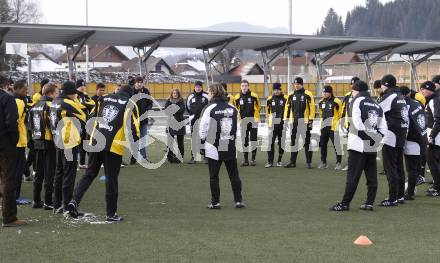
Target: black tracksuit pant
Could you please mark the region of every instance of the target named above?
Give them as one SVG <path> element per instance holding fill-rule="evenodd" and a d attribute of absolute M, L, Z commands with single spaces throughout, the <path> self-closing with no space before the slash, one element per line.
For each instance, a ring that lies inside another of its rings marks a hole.
<path fill-rule="evenodd" d="M 284 153 L 283 144 L 282 146 L 283 140 L 282 142 L 283 132 L 283 125 L 281 124 L 279 125 L 274 125 L 274 127 L 270 128 L 269 133 L 269 140 L 271 143 L 270 147 L 270 151 L 268 153 L 268 163 L 272 163 L 274 162 L 275 148 L 275 141 L 278 140 L 278 150 L 279 148 L 278 162 L 281 162 Z"/>
<path fill-rule="evenodd" d="M 72 200 L 79 204 L 81 201 L 85 193 L 88 189 L 94 180 L 98 175 L 102 164 L 104 165 L 104 170 L 106 178 L 105 185 L 106 183 L 106 210 L 107 216 L 111 216 L 115 215 L 117 211 L 118 189 L 118 178 L 122 161 L 122 156 L 108 151 L 104 151 L 96 153 L 89 153 L 89 158 L 88 167 L 85 174 L 78 183 L 75 189 Z"/>
<path fill-rule="evenodd" d="M 330 139 L 332 143 L 335 150 L 336 155 L 337 163 L 341 163 L 342 161 L 342 149 L 339 138 L 339 134 L 331 129 L 331 127 L 326 127 L 322 129 L 321 130 L 320 141 L 319 146 L 320 144 L 321 156 L 321 160 L 323 163 L 327 163 L 327 152 L 328 148 L 327 146 Z"/>
<path fill-rule="evenodd" d="M 29 141 L 28 146 L 29 149 L 27 154 L 26 161 L 26 165 L 24 170 L 24 174 L 27 176 L 30 176 L 30 166 L 32 166 L 34 171 L 36 170 L 36 162 L 34 146 L 32 139 L 28 138 Z"/>
<path fill-rule="evenodd" d="M 73 160 L 69 161 L 67 159 L 65 153 L 63 149 L 56 149 L 56 172 L 54 180 L 54 209 L 58 208 L 62 206 L 66 207 L 72 198 L 74 187 L 77 172 L 78 160 L 78 147 L 71 148 Z"/>
<path fill-rule="evenodd" d="M 26 151 L 25 153 L 26 148 L 24 147 L 17 147 L 17 158 L 15 164 L 15 176 L 17 181 L 16 190 L 16 198 L 17 200 L 20 196 L 22 183 L 23 174 L 25 169 L 26 163 Z"/>
<path fill-rule="evenodd" d="M 349 205 L 352 200 L 357 188 L 362 172 L 365 172 L 367 184 L 367 197 L 366 204 L 373 205 L 376 197 L 377 189 L 377 173 L 376 154 L 368 154 L 350 150 L 348 152 L 348 166 L 346 184 L 344 196 L 341 203 L 345 205 Z"/>
<path fill-rule="evenodd" d="M 304 138 L 304 145 L 306 160 L 307 163 L 310 164 L 312 163 L 312 159 L 313 153 L 310 149 L 311 133 L 311 129 L 307 128 L 305 123 L 301 124 L 295 123 L 292 125 L 291 136 L 291 144 L 292 148 L 291 155 L 291 159 L 290 161 L 295 164 L 296 164 L 297 157 L 299 148 L 298 145 L 300 138 Z"/>
<path fill-rule="evenodd" d="M 47 205 L 53 205 L 53 200 L 52 196 L 54 191 L 54 182 L 56 167 L 56 151 L 54 146 L 50 146 L 46 149 L 35 149 L 36 165 L 36 171 L 34 181 L 34 185 L 33 200 L 37 203 L 41 202 L 41 193 L 44 180 L 44 203 Z"/>
<path fill-rule="evenodd" d="M 83 147 L 83 141 L 79 147 L 79 165 L 85 165 L 86 163 L 86 154 L 87 154 Z"/>
<path fill-rule="evenodd" d="M 403 159 L 403 147 L 392 147 L 385 144 L 382 149 L 383 157 L 383 166 L 387 177 L 389 188 L 389 195 L 388 199 L 391 201 L 394 201 L 400 198 L 404 197 L 405 183 L 405 179 Z"/>
<path fill-rule="evenodd" d="M 434 188 L 439 191 L 440 191 L 440 146 L 432 145 L 430 145 L 427 151 L 427 162 L 431 172 L 434 182 L 433 188 Z"/>
<path fill-rule="evenodd" d="M 183 161 L 184 155 L 184 135 L 168 135 L 168 152 L 167 157 L 168 161 L 173 163 L 180 162 L 179 158 L 176 155 L 171 149 L 173 149 L 174 140 L 175 137 L 177 142 L 179 152 Z"/>
<path fill-rule="evenodd" d="M 3 223 L 7 224 L 13 222 L 18 219 L 17 218 L 16 193 L 16 183 L 17 183 L 15 171 L 15 167 L 17 155 L 17 151 L 14 149 L 6 151 L 0 151 L 0 191 Z"/>
<path fill-rule="evenodd" d="M 244 119 L 243 121 L 242 119 L 241 128 L 241 133 L 242 143 L 244 147 L 243 151 L 244 153 L 244 161 L 248 162 L 249 160 L 249 152 L 252 148 L 252 161 L 255 161 L 257 152 L 258 132 L 258 123 L 248 122 L 247 124 Z"/>
<path fill-rule="evenodd" d="M 224 161 L 229 177 L 234 197 L 235 202 L 242 202 L 242 193 L 241 195 L 242 188 L 242 184 L 240 179 L 237 164 L 237 159 L 227 160 L 216 160 L 208 158 L 208 166 L 210 178 L 210 187 L 212 196 L 211 200 L 213 204 L 220 202 L 220 195 L 219 176 L 219 172 L 222 164 Z"/>
<path fill-rule="evenodd" d="M 406 169 L 408 176 L 408 183 L 407 194 L 410 196 L 414 196 L 415 186 L 416 188 L 417 179 L 420 174 L 421 170 L 421 156 L 419 155 L 405 155 L 405 161 Z"/>

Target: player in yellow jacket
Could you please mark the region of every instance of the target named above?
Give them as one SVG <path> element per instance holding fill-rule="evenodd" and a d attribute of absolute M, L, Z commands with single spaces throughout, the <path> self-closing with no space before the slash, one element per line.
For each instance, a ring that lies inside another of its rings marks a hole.
<path fill-rule="evenodd" d="M 266 105 L 266 119 L 268 126 L 270 148 L 268 152 L 268 161 L 265 167 L 269 168 L 274 166 L 274 161 L 275 141 L 278 140 L 279 149 L 279 153 L 278 158 L 276 165 L 278 167 L 282 167 L 282 158 L 284 151 L 282 143 L 284 126 L 284 121 L 283 117 L 286 105 L 287 96 L 282 93 L 281 87 L 281 83 L 273 83 L 273 94 L 267 98 Z"/>
<path fill-rule="evenodd" d="M 98 176 L 102 163 L 104 166 L 106 181 L 106 203 L 107 221 L 121 221 L 124 219 L 117 214 L 118 186 L 118 177 L 125 148 L 130 147 L 127 143 L 127 139 L 130 135 L 134 141 L 138 140 L 140 135 L 139 124 L 139 111 L 135 102 L 130 99 L 134 92 L 130 86 L 126 85 L 121 88 L 116 94 L 111 94 L 103 98 L 98 110 L 98 116 L 100 119 L 95 122 L 95 126 L 91 135 L 91 141 L 94 145 L 96 140 L 95 136 L 99 134 L 105 138 L 105 145 L 103 150 L 99 152 L 91 152 L 89 155 L 89 166 L 85 174 L 81 179 L 75 189 L 73 197 L 67 208 L 70 215 L 75 218 L 79 216 L 77 208 L 81 201 L 85 193 L 93 181 Z"/>
<path fill-rule="evenodd" d="M 62 213 L 72 198 L 78 163 L 78 147 L 81 143 L 81 131 L 84 127 L 86 120 L 86 115 L 82 109 L 82 105 L 75 101 L 77 94 L 75 83 L 68 81 L 62 85 L 60 96 L 53 101 L 50 106 L 50 124 L 56 148 L 57 167 L 54 182 L 54 213 Z"/>
<path fill-rule="evenodd" d="M 320 124 L 321 133 L 320 137 L 321 163 L 319 167 L 321 169 L 328 169 L 327 160 L 327 148 L 329 140 L 331 140 L 335 150 L 336 154 L 336 165 L 335 170 L 341 170 L 342 152 L 342 148 L 339 137 L 338 128 L 341 114 L 342 104 L 341 100 L 340 100 L 333 95 L 333 90 L 331 86 L 325 86 L 323 90 L 323 98 L 319 102 L 318 106 L 318 110 L 321 122 Z"/>
<path fill-rule="evenodd" d="M 292 145 L 290 162 L 283 167 L 288 168 L 292 168 L 296 167 L 296 161 L 299 148 L 297 145 L 298 139 L 302 136 L 304 145 L 307 165 L 308 169 L 312 169 L 312 152 L 310 149 L 311 131 L 313 127 L 313 122 L 315 118 L 315 104 L 313 94 L 309 91 L 305 90 L 302 78 L 299 77 L 294 80 L 295 91 L 291 93 L 288 97 L 284 115 L 285 123 L 289 122 L 291 131 L 291 147 Z"/>
<path fill-rule="evenodd" d="M 18 129 L 19 139 L 17 145 L 17 159 L 15 165 L 15 172 L 17 181 L 16 196 L 16 201 L 18 205 L 29 204 L 29 201 L 25 199 L 20 197 L 23 174 L 26 161 L 26 149 L 28 141 L 27 138 L 27 129 L 25 123 L 27 112 L 27 108 L 25 102 L 27 94 L 27 86 L 25 81 L 16 81 L 13 87 L 15 99 L 17 105 L 18 113 Z"/>
<path fill-rule="evenodd" d="M 243 80 L 241 83 L 241 92 L 235 96 L 234 103 L 239 112 L 239 117 L 241 128 L 241 136 L 243 145 L 244 153 L 244 159 L 241 165 L 242 167 L 251 165 L 252 166 L 256 166 L 256 160 L 258 133 L 258 124 L 260 120 L 260 109 L 261 107 L 260 100 L 257 93 L 250 91 L 250 86 L 248 80 Z M 248 156 L 250 150 L 252 151 L 252 158 L 250 162 Z"/>

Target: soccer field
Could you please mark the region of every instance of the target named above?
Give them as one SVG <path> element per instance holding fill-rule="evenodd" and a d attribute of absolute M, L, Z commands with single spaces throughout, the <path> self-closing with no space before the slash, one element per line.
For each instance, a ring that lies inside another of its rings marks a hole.
<path fill-rule="evenodd" d="M 350 211 L 345 213 L 333 213 L 328 211 L 328 207 L 341 198 L 345 182 L 345 172 L 314 170 L 306 170 L 303 161 L 303 151 L 297 169 L 263 168 L 267 154 L 258 152 L 258 167 L 240 168 L 244 198 L 247 208 L 240 210 L 234 209 L 231 191 L 225 168 L 222 168 L 221 184 L 222 188 L 222 210 L 214 211 L 206 209 L 210 196 L 207 166 L 203 164 L 191 165 L 166 165 L 156 170 L 146 170 L 137 165 L 122 169 L 119 182 L 119 214 L 125 217 L 125 222 L 110 224 L 101 224 L 105 217 L 104 182 L 96 180 L 86 195 L 80 207 L 82 211 L 95 214 L 86 220 L 73 220 L 41 210 L 34 210 L 28 206 L 19 207 L 19 217 L 30 221 L 29 225 L 20 229 L 0 229 L 0 262 L 438 262 L 440 257 L 438 241 L 440 210 L 440 200 L 424 197 L 427 185 L 420 186 L 416 200 L 395 208 L 376 208 L 374 212 L 365 212 L 357 209 L 366 197 L 365 178 L 361 181 Z M 357 247 L 352 242 L 360 235 L 367 235 L 375 244 L 369 247 Z M 385 177 L 379 174 L 379 192 L 376 201 L 381 201 L 386 195 L 387 187 Z M 153 145 L 150 149 L 153 161 L 159 159 L 163 153 L 163 145 Z M 24 183 L 24 197 L 31 197 L 32 184 Z M 315 167 L 319 160 L 318 153 L 314 154 Z"/>

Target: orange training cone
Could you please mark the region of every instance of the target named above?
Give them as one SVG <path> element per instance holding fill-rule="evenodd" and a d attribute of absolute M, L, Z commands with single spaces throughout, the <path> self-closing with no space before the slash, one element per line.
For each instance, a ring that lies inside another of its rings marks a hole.
<path fill-rule="evenodd" d="M 354 242 L 355 245 L 362 246 L 368 246 L 373 245 L 373 242 L 366 236 L 361 235 L 361 236 L 358 237 Z"/>

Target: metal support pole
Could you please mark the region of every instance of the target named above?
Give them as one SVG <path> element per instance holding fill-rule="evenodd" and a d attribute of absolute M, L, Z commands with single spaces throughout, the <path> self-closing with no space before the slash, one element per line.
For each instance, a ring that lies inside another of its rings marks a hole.
<path fill-rule="evenodd" d="M 27 58 L 28 68 L 28 72 L 27 76 L 28 80 L 28 92 L 29 96 L 32 96 L 32 59 L 30 55 L 28 54 Z"/>
<path fill-rule="evenodd" d="M 203 56 L 205 67 L 205 74 L 206 86 L 208 90 L 209 84 L 210 86 L 209 80 L 210 64 L 208 61 L 208 58 L 206 53 L 208 52 L 207 50 L 203 50 Z"/>
<path fill-rule="evenodd" d="M 292 50 L 290 46 L 289 46 L 287 50 L 288 52 L 288 66 L 287 83 L 288 81 L 287 90 L 287 91 L 289 95 L 292 91 L 292 75 L 291 58 L 293 62 Z"/>
<path fill-rule="evenodd" d="M 267 78 L 268 72 L 267 54 L 267 51 L 261 51 L 263 61 L 263 65 L 264 81 L 264 96 L 267 97 L 269 96 L 269 90 Z"/>
<path fill-rule="evenodd" d="M 316 96 L 320 96 L 322 92 L 322 86 L 321 75 L 322 69 L 323 69 L 321 60 L 319 52 L 315 52 L 315 60 L 317 73 L 316 76 L 317 77 L 316 84 Z"/>
<path fill-rule="evenodd" d="M 73 66 L 73 62 L 70 55 L 69 51 L 69 47 L 67 46 L 66 45 L 66 50 L 68 65 L 68 73 L 69 71 L 68 77 L 69 75 L 69 80 L 72 80 L 73 75 L 74 71 Z"/>
<path fill-rule="evenodd" d="M 418 88 L 418 83 L 419 79 L 418 75 L 417 66 L 418 66 L 424 62 L 425 62 L 431 57 L 437 53 L 440 49 L 440 48 L 436 48 L 438 49 L 434 49 L 427 53 L 422 57 L 417 59 L 414 56 L 414 54 L 407 54 L 408 58 L 409 59 L 405 59 L 402 54 L 401 57 L 404 61 L 410 65 L 411 73 L 411 89 L 417 90 Z"/>

